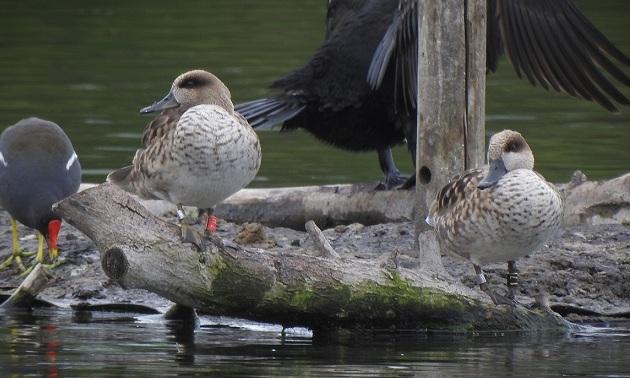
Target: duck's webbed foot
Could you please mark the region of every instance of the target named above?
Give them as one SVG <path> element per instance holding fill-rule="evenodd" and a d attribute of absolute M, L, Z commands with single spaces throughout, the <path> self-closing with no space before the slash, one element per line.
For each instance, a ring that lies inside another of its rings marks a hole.
<path fill-rule="evenodd" d="M 401 175 L 394 162 L 391 150 L 390 148 L 378 149 L 379 164 L 384 174 L 383 180 L 376 185 L 375 190 L 392 190 L 404 184 L 408 181 L 407 177 Z"/>
<path fill-rule="evenodd" d="M 497 293 L 492 290 L 488 287 L 486 279 L 484 274 L 480 266 L 474 264 L 475 271 L 477 275 L 477 282 L 481 290 L 485 292 L 491 299 L 495 305 L 504 305 L 515 306 L 519 303 L 513 298 L 507 297 Z"/>
<path fill-rule="evenodd" d="M 508 294 L 508 296 L 504 296 L 495 292 L 490 289 L 486 287 L 486 291 L 482 288 L 488 295 L 491 299 L 495 305 L 508 305 L 513 307 L 519 304 L 514 298 L 510 298 Z"/>
<path fill-rule="evenodd" d="M 199 252 L 205 250 L 205 241 L 201 234 L 200 234 L 195 230 L 191 227 L 183 209 L 181 204 L 177 204 L 177 215 L 181 231 L 181 238 L 183 242 L 188 243 L 192 243 Z"/>
<path fill-rule="evenodd" d="M 181 230 L 181 237 L 183 242 L 188 243 L 192 243 L 198 251 L 203 251 L 205 248 L 205 241 L 201 234 L 188 225 L 186 224 L 180 224 Z"/>

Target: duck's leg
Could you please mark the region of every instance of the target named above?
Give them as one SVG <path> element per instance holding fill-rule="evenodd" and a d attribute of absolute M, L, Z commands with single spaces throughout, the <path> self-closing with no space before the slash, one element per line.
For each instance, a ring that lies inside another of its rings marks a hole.
<path fill-rule="evenodd" d="M 515 261 L 508 261 L 508 272 L 507 276 L 508 296 L 509 300 L 515 301 L 515 296 L 518 289 L 518 278 L 519 274 L 516 266 Z"/>
<path fill-rule="evenodd" d="M 182 204 L 178 202 L 177 207 L 177 216 L 179 223 L 181 231 L 181 237 L 183 242 L 188 242 L 193 244 L 200 251 L 204 249 L 204 244 L 203 239 L 200 234 L 193 229 L 189 224 L 185 213 Z"/>
<path fill-rule="evenodd" d="M 484 273 L 479 265 L 473 264 L 477 277 L 477 282 L 479 285 L 481 290 L 485 292 L 491 299 L 495 305 L 509 305 L 513 306 L 517 303 L 512 299 L 508 298 L 492 291 L 488 286 L 485 277 Z"/>
<path fill-rule="evenodd" d="M 14 262 L 20 271 L 24 271 L 25 267 L 22 261 L 22 257 L 23 253 L 21 252 L 20 247 L 17 229 L 17 224 L 15 219 L 11 218 L 10 223 L 11 221 L 12 243 L 12 255 L 0 264 L 0 271 L 10 267 Z"/>
<path fill-rule="evenodd" d="M 399 171 L 397 168 L 393 159 L 391 148 L 387 147 L 388 148 L 380 149 L 378 150 L 378 154 L 379 164 L 381 169 L 384 174 L 384 179 L 376 186 L 375 190 L 388 190 L 393 189 L 403 184 L 407 181 L 407 177 L 401 176 Z"/>

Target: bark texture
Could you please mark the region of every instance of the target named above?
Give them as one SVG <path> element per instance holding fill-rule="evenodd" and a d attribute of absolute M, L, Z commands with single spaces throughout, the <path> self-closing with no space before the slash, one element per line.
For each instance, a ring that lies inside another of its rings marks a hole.
<path fill-rule="evenodd" d="M 445 274 L 431 270 L 413 271 L 405 268 L 355 259 L 319 257 L 320 251 L 306 251 L 300 254 L 276 253 L 260 249 L 248 249 L 218 238 L 209 239 L 206 251 L 199 253 L 191 245 L 180 242 L 178 227 L 154 216 L 131 197 L 114 186 L 104 184 L 76 194 L 59 203 L 56 208 L 68 222 L 83 232 L 94 241 L 101 252 L 102 267 L 106 274 L 126 287 L 147 289 L 183 306 L 193 307 L 207 313 L 226 315 L 278 323 L 311 327 L 315 330 L 349 328 L 435 329 L 465 331 L 477 330 L 562 328 L 566 326 L 561 318 L 547 311 L 531 311 L 523 308 L 495 307 L 481 294 L 456 284 Z"/>
<path fill-rule="evenodd" d="M 604 224 L 617 223 L 630 225 L 630 173 L 605 181 L 586 181 L 586 177 L 581 171 L 576 171 L 568 184 L 559 185 L 565 196 L 565 224 L 575 225 L 580 224 Z"/>
<path fill-rule="evenodd" d="M 51 277 L 49 275 L 41 264 L 37 264 L 20 285 L 7 300 L 0 304 L 0 308 L 6 309 L 13 308 L 28 308 L 36 301 L 36 297 L 46 286 Z"/>
<path fill-rule="evenodd" d="M 416 219 L 416 234 L 428 229 L 424 219 L 436 193 L 456 175 L 469 168 L 479 167 L 484 161 L 485 111 L 485 48 L 486 4 L 482 1 L 440 0 L 418 0 L 419 54 L 418 65 L 418 117 L 416 170 L 417 184 L 416 209 L 421 216 Z"/>
<path fill-rule="evenodd" d="M 412 221 L 415 213 L 414 206 L 415 196 L 413 191 L 400 190 L 392 191 L 374 191 L 370 185 L 328 185 L 322 186 L 244 189 L 238 192 L 217 206 L 215 213 L 218 217 L 234 223 L 258 222 L 271 227 L 286 227 L 299 230 L 304 230 L 305 223 L 312 218 L 320 228 L 328 228 L 340 224 L 360 223 L 364 225 Z M 630 224 L 630 174 L 603 181 L 587 181 L 585 176 L 576 170 L 570 182 L 557 184 L 566 197 L 565 206 L 565 225 L 592 224 Z M 160 200 L 137 200 L 152 213 L 159 216 L 174 212 L 175 206 Z M 83 184 L 81 190 L 92 188 L 97 184 Z"/>

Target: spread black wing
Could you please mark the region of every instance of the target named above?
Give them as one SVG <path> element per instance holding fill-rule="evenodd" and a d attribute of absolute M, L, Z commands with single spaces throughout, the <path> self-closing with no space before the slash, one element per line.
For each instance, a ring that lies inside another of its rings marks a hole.
<path fill-rule="evenodd" d="M 619 68 L 618 63 L 630 67 L 630 58 L 613 45 L 579 10 L 571 0 L 487 0 L 488 11 L 487 36 L 487 68 L 493 73 L 497 68 L 499 59 L 505 52 L 512 63 L 519 77 L 526 77 L 532 84 L 595 102 L 610 111 L 618 111 L 614 102 L 624 105 L 630 105 L 630 101 L 613 83 L 613 79 L 626 86 L 630 86 L 630 77 Z M 413 49 L 417 48 L 417 9 L 414 0 L 399 0 L 399 7 L 392 17 L 390 27 L 384 35 L 373 57 L 367 79 L 372 89 L 379 88 L 389 65 L 394 64 L 396 68 L 396 82 L 404 87 L 397 92 L 404 94 L 401 100 L 407 102 L 406 107 L 415 107 L 415 98 L 417 55 Z M 413 73 L 408 72 L 413 66 Z"/>

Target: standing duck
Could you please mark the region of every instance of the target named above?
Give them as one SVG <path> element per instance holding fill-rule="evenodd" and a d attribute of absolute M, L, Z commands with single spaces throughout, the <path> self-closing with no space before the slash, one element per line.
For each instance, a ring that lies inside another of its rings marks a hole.
<path fill-rule="evenodd" d="M 378 188 L 392 188 L 404 182 L 392 158 L 391 147 L 406 141 L 412 162 L 415 166 L 418 37 L 416 0 L 328 0 L 325 40 L 309 61 L 302 67 L 276 81 L 271 87 L 277 92 L 269 97 L 237 105 L 236 109 L 243 114 L 254 128 L 282 124 L 282 130 L 303 128 L 319 139 L 334 146 L 351 151 L 376 150 L 384 178 Z M 487 0 L 487 66 L 489 73 L 497 70 L 499 58 L 506 52 L 519 77 L 526 77 L 531 84 L 597 103 L 609 111 L 617 111 L 616 103 L 630 106 L 630 100 L 616 88 L 614 81 L 630 87 L 630 78 L 616 64 L 630 66 L 630 58 L 620 51 L 581 13 L 572 0 Z M 405 186 L 416 184 L 413 176 Z"/>
<path fill-rule="evenodd" d="M 534 158 L 531 149 L 520 133 L 508 129 L 492 136 L 488 149 L 488 167 L 470 170 L 455 178 L 440 191 L 431 206 L 427 222 L 434 227 L 442 250 L 472 261 L 480 288 L 488 294 L 495 304 L 513 304 L 518 283 L 515 260 L 535 251 L 560 229 L 564 202 L 556 188 L 533 170 Z M 508 296 L 504 297 L 491 291 L 487 286 L 481 265 L 504 261 L 508 261 Z"/>
<path fill-rule="evenodd" d="M 12 240 L 12 255 L 0 265 L 3 269 L 14 263 L 21 271 L 25 271 L 18 239 L 16 220 L 25 225 L 38 231 L 38 248 L 35 263 L 44 262 L 43 247 L 44 238 L 47 242 L 50 258 L 54 266 L 58 258 L 57 239 L 61 224 L 61 218 L 52 209 L 53 204 L 77 192 L 80 184 L 81 168 L 77 155 L 69 139 L 61 128 L 55 123 L 37 118 L 26 118 L 4 130 L 0 137 L 0 204 L 11 216 Z"/>
<path fill-rule="evenodd" d="M 140 110 L 143 114 L 161 111 L 145 128 L 142 139 L 143 147 L 136 152 L 132 165 L 116 170 L 108 175 L 107 180 L 145 199 L 162 199 L 177 205 L 183 239 L 199 245 L 198 237 L 193 234 L 186 221 L 182 206 L 194 206 L 208 212 L 205 230 L 212 232 L 216 227 L 216 218 L 211 214 L 214 206 L 250 183 L 258 171 L 261 161 L 261 148 L 257 135 L 244 118 L 235 111 L 228 88 L 214 74 L 201 70 L 193 70 L 178 76 L 173 83 L 169 92 L 162 100 Z"/>

